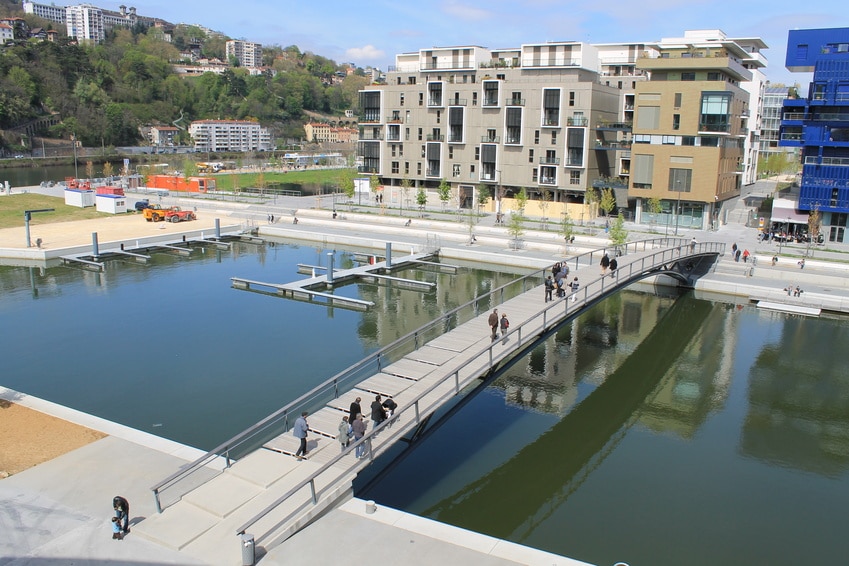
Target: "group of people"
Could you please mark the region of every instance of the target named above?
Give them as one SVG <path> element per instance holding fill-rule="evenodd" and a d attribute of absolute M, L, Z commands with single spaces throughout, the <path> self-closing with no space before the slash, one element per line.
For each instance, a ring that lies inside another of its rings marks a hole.
<path fill-rule="evenodd" d="M 610 258 L 608 253 L 606 251 L 600 261 L 601 273 L 602 277 L 606 275 L 608 270 L 610 271 L 610 276 L 614 278 L 617 268 L 618 270 L 618 262 L 616 257 Z"/>
<path fill-rule="evenodd" d="M 499 330 L 500 329 L 502 337 L 505 337 L 509 328 L 509 321 L 506 313 L 502 313 L 500 319 L 497 308 L 488 316 L 488 324 L 491 330 L 491 338 L 493 341 L 497 339 Z"/>
<path fill-rule="evenodd" d="M 113 540 L 123 540 L 124 535 L 129 534 L 129 513 L 130 509 L 128 500 L 120 495 L 113 498 L 113 507 L 114 515 L 111 520 L 112 530 L 112 536 Z"/>
<path fill-rule="evenodd" d="M 800 297 L 804 291 L 796 284 L 795 289 L 792 284 L 786 287 L 783 291 L 786 291 L 788 296 Z"/>
<path fill-rule="evenodd" d="M 343 452 L 352 442 L 357 442 L 365 436 L 367 427 L 362 410 L 362 397 L 357 397 L 350 405 L 348 415 L 343 416 L 338 428 L 337 439 Z M 393 416 L 398 406 L 391 396 L 385 399 L 378 393 L 370 406 L 372 426 L 374 430 L 386 420 Z M 366 457 L 366 446 L 364 442 L 355 448 L 355 457 L 359 459 Z"/>
<path fill-rule="evenodd" d="M 742 257 L 744 263 L 747 263 L 750 256 L 751 255 L 748 249 L 742 250 L 738 247 L 735 242 L 732 246 L 732 256 L 735 262 L 739 262 Z"/>

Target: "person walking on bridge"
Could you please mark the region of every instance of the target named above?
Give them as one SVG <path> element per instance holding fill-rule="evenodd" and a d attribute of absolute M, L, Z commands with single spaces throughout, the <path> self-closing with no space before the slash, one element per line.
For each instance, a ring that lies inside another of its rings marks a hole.
<path fill-rule="evenodd" d="M 488 318 L 488 323 L 491 329 L 491 338 L 493 341 L 497 338 L 497 334 L 499 326 L 499 321 L 498 312 L 495 308 Z"/>
<path fill-rule="evenodd" d="M 551 301 L 554 288 L 554 282 L 549 275 L 545 281 L 545 302 Z"/>
<path fill-rule="evenodd" d="M 695 248 L 697 244 L 697 241 L 695 237 L 693 237 L 690 243 L 690 253 L 694 253 L 695 252 Z"/>
<path fill-rule="evenodd" d="M 605 251 L 605 253 L 601 259 L 600 263 L 601 269 L 601 275 L 603 276 L 605 275 L 607 270 L 610 265 L 610 259 L 609 255 Z"/>
<path fill-rule="evenodd" d="M 610 265 L 609 265 L 611 273 L 610 272 L 611 278 L 615 276 L 616 269 L 618 268 L 618 262 L 616 258 L 615 257 L 610 261 Z"/>
<path fill-rule="evenodd" d="M 355 443 L 364 437 L 366 429 L 366 425 L 362 413 L 358 413 L 352 425 L 351 425 L 354 437 L 354 441 Z M 357 445 L 355 449 L 355 457 L 360 458 L 364 456 L 366 450 L 365 443 Z"/>
<path fill-rule="evenodd" d="M 293 429 L 293 435 L 299 439 L 300 443 L 299 447 L 295 454 L 298 461 L 302 461 L 307 454 L 307 438 L 309 427 L 306 418 L 308 416 L 308 412 L 304 411 L 296 420 Z"/>
<path fill-rule="evenodd" d="M 360 406 L 361 401 L 361 397 L 358 396 L 351 404 L 349 410 L 349 423 L 353 424 L 353 423 L 356 418 L 356 416 L 362 412 L 361 405 Z"/>
<path fill-rule="evenodd" d="M 382 397 L 380 394 L 376 394 L 375 400 L 371 405 L 371 417 L 373 424 L 373 429 L 377 429 L 377 428 L 386 418 L 386 410 L 382 403 Z"/>

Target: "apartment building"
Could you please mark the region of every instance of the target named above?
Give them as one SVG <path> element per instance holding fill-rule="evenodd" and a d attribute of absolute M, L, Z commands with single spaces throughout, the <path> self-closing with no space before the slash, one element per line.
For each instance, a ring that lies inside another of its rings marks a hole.
<path fill-rule="evenodd" d="M 331 125 L 325 123 L 308 122 L 304 126 L 307 142 L 325 142 L 330 141 L 330 135 Z"/>
<path fill-rule="evenodd" d="M 682 38 L 666 38 L 639 57 L 636 68 L 648 71 L 650 80 L 636 84 L 629 197 L 635 199 L 637 221 L 675 226 L 675 233 L 680 228 L 707 229 L 720 220 L 721 203 L 740 195 L 749 144 L 757 151 L 756 136 L 749 136 L 750 94 L 743 85 L 754 80 L 753 74 L 743 62 L 761 64 L 756 55 L 720 32 L 689 32 Z M 656 200 L 660 202 L 661 212 L 651 211 L 649 205 Z M 761 46 L 760 40 L 748 40 L 750 46 Z"/>
<path fill-rule="evenodd" d="M 767 85 L 764 91 L 761 103 L 761 121 L 759 147 L 760 159 L 766 159 L 769 154 L 786 150 L 779 147 L 781 119 L 784 102 L 788 97 L 789 89 L 785 86 L 778 87 Z"/>
<path fill-rule="evenodd" d="M 45 4 L 37 3 L 26 0 L 22 4 L 22 6 L 25 14 L 31 14 L 40 17 L 44 19 L 62 24 L 66 23 L 66 6 L 57 6 L 53 4 Z"/>
<path fill-rule="evenodd" d="M 5 23 L 0 23 L 0 45 L 10 42 L 14 42 L 14 29 L 9 25 Z"/>
<path fill-rule="evenodd" d="M 270 132 L 255 122 L 232 120 L 201 120 L 192 122 L 188 130 L 194 141 L 195 150 L 202 152 L 212 152 L 227 151 L 236 152 L 269 150 L 272 146 Z"/>
<path fill-rule="evenodd" d="M 90 43 L 97 43 L 102 42 L 105 38 L 105 30 L 103 18 L 103 10 L 92 5 L 84 4 L 83 5 L 67 6 L 66 9 L 65 22 L 68 36 L 81 42 Z"/>
<path fill-rule="evenodd" d="M 148 140 L 151 146 L 156 146 L 160 147 L 167 146 L 171 146 L 175 145 L 175 140 L 181 130 L 173 126 L 154 126 L 149 129 Z"/>
<path fill-rule="evenodd" d="M 807 98 L 787 98 L 784 102 L 779 145 L 802 150 L 802 173 L 798 209 L 804 212 L 817 209 L 821 215 L 824 237 L 831 242 L 848 242 L 846 230 L 849 217 L 849 27 L 824 29 L 790 30 L 785 63 L 788 71 L 813 72 L 813 79 L 809 87 Z"/>
<path fill-rule="evenodd" d="M 238 61 L 238 65 L 242 67 L 258 67 L 262 66 L 262 48 L 261 44 L 238 40 L 231 40 L 226 42 L 225 46 L 226 50 L 226 54 L 228 61 L 234 59 Z"/>
<path fill-rule="evenodd" d="M 578 41 L 522 45 L 516 49 L 492 50 L 478 46 L 436 48 L 396 55 L 396 64 L 388 69 L 386 85 L 371 85 L 360 92 L 360 139 L 358 149 L 361 172 L 379 175 L 385 186 L 398 187 L 405 178 L 414 186 L 433 191 L 444 178 L 458 195 L 458 206 L 472 208 L 481 190 L 496 197 L 496 208 L 502 196 L 510 197 L 524 187 L 534 199 L 545 197 L 553 203 L 581 202 L 591 180 L 612 170 L 606 160 L 601 167 L 596 152 L 590 150 L 590 124 L 598 121 L 615 122 L 620 119 L 621 100 L 618 88 L 598 82 L 599 51 L 595 47 Z"/>

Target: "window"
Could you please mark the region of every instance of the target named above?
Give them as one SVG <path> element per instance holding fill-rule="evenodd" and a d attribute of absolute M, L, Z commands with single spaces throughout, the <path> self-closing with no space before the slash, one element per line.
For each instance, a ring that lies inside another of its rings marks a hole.
<path fill-rule="evenodd" d="M 680 114 L 673 114 L 672 127 L 673 130 L 679 130 L 680 128 Z"/>
<path fill-rule="evenodd" d="M 581 183 L 581 171 L 579 170 L 571 170 L 570 173 L 570 184 L 573 185 L 580 185 Z"/>
<path fill-rule="evenodd" d="M 436 111 L 436 123 L 439 124 L 441 119 L 441 111 Z"/>
<path fill-rule="evenodd" d="M 405 141 L 409 141 L 410 139 L 410 128 L 405 128 Z"/>
<path fill-rule="evenodd" d="M 534 151 L 535 150 L 531 149 L 529 151 L 529 156 L 528 161 L 529 163 L 533 163 L 534 161 Z"/>
<path fill-rule="evenodd" d="M 682 192 L 691 192 L 692 169 L 688 169 L 670 168 L 669 173 L 669 190 L 677 193 Z"/>
<path fill-rule="evenodd" d="M 454 147 L 455 146 L 448 146 L 448 159 L 453 159 Z"/>
<path fill-rule="evenodd" d="M 575 92 L 570 90 L 569 95 L 569 101 L 568 105 L 571 107 L 575 106 Z"/>
<path fill-rule="evenodd" d="M 676 136 L 664 135 L 662 137 L 661 143 L 664 145 L 675 145 L 676 143 Z"/>
<path fill-rule="evenodd" d="M 683 136 L 682 139 L 682 146 L 695 146 L 696 144 L 696 137 L 694 136 Z"/>
<path fill-rule="evenodd" d="M 409 162 L 405 162 L 404 173 L 405 175 L 409 175 L 410 171 L 410 166 Z"/>
<path fill-rule="evenodd" d="M 399 162 L 395 161 L 394 160 L 391 164 L 391 170 L 392 174 L 399 174 L 400 169 Z"/>
<path fill-rule="evenodd" d="M 418 141 L 422 141 L 423 137 L 423 130 L 422 128 L 418 128 Z"/>
<path fill-rule="evenodd" d="M 423 106 L 424 102 L 424 93 L 419 92 L 419 98 L 418 102 L 419 106 Z"/>
<path fill-rule="evenodd" d="M 420 176 L 422 175 L 422 164 L 423 163 L 419 162 L 417 164 L 417 175 Z"/>
<path fill-rule="evenodd" d="M 404 93 L 400 93 L 400 106 L 404 106 L 405 102 L 405 95 Z"/>
<path fill-rule="evenodd" d="M 480 147 L 478 146 L 479 147 L 475 147 L 475 153 L 474 157 L 475 161 L 479 161 L 480 157 Z"/>
<path fill-rule="evenodd" d="M 490 107 L 498 106 L 499 86 L 499 81 L 483 81 L 483 106 Z"/>
<path fill-rule="evenodd" d="M 708 72 L 707 75 L 707 80 L 710 81 L 720 81 L 721 79 L 721 74 L 718 72 Z"/>
<path fill-rule="evenodd" d="M 632 156 L 632 166 L 633 184 L 634 188 L 651 189 L 652 187 L 653 169 L 654 155 L 645 155 L 637 154 Z"/>
<path fill-rule="evenodd" d="M 475 165 L 471 164 L 473 165 L 470 165 L 470 174 L 473 178 L 475 171 Z"/>
<path fill-rule="evenodd" d="M 684 81 L 695 81 L 696 76 L 694 72 L 682 72 L 681 75 L 681 80 Z"/>
<path fill-rule="evenodd" d="M 416 83 L 417 78 L 414 76 L 409 76 L 408 79 L 407 84 L 411 85 L 415 85 Z"/>
<path fill-rule="evenodd" d="M 682 103 L 682 93 L 675 93 L 674 96 L 674 108 L 680 108 Z"/>
<path fill-rule="evenodd" d="M 637 112 L 637 124 L 636 128 L 642 130 L 655 130 L 659 129 L 660 119 L 660 106 L 639 106 Z"/>
<path fill-rule="evenodd" d="M 522 107 L 508 107 L 506 115 L 506 127 L 505 144 L 521 145 L 521 139 Z"/>
<path fill-rule="evenodd" d="M 537 168 L 533 168 L 532 171 L 532 182 L 537 182 L 538 178 L 538 170 Z"/>
<path fill-rule="evenodd" d="M 548 126 L 555 127 L 559 126 L 559 107 L 560 89 L 543 89 L 543 125 Z"/>
<path fill-rule="evenodd" d="M 699 131 L 720 132 L 728 132 L 730 124 L 730 114 L 731 98 L 732 94 L 729 92 L 704 92 L 702 95 L 700 120 L 699 127 Z"/>
<path fill-rule="evenodd" d="M 396 155 L 396 146 L 395 144 L 391 144 L 391 157 L 395 157 Z"/>
<path fill-rule="evenodd" d="M 403 156 L 403 144 L 399 144 L 398 147 L 398 154 L 399 156 Z"/>
<path fill-rule="evenodd" d="M 535 130 L 534 133 L 534 144 L 538 145 L 540 140 L 540 134 L 539 130 Z"/>
<path fill-rule="evenodd" d="M 473 106 L 477 106 L 478 100 L 478 94 L 477 92 L 473 92 L 472 95 L 472 104 Z"/>
<path fill-rule="evenodd" d="M 452 167 L 452 176 L 455 177 L 459 177 L 461 173 L 460 170 L 460 165 L 458 164 L 453 164 Z"/>
<path fill-rule="evenodd" d="M 421 156 L 423 159 L 426 155 L 426 145 L 422 145 L 421 148 Z"/>
<path fill-rule="evenodd" d="M 557 133 L 556 131 L 552 131 L 551 134 L 551 143 L 552 145 L 556 145 L 557 143 Z"/>

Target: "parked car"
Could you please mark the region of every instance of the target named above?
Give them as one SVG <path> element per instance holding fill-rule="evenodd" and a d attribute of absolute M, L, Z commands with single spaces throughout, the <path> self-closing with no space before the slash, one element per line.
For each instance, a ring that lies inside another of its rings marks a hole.
<path fill-rule="evenodd" d="M 150 208 L 150 204 L 148 199 L 145 199 L 141 201 L 137 201 L 134 206 L 135 206 L 135 210 L 140 212 L 147 208 Z"/>

